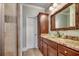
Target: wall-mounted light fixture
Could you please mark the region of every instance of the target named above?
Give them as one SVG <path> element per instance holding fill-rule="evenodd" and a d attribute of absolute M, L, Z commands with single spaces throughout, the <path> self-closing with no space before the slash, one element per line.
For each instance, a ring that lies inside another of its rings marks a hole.
<path fill-rule="evenodd" d="M 49 11 L 50 11 L 56 8 L 59 4 L 60 3 L 54 3 L 49 7 Z"/>

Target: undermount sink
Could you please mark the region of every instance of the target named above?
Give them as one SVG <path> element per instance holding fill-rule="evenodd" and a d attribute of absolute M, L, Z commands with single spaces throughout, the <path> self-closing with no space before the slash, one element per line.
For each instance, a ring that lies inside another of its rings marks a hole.
<path fill-rule="evenodd" d="M 62 43 L 68 44 L 79 45 L 79 41 L 75 41 L 68 39 L 61 38 L 53 37 L 47 36 L 50 38 L 52 39 L 50 40 L 54 40 Z"/>
<path fill-rule="evenodd" d="M 63 36 L 60 37 L 48 34 L 48 38 L 56 38 L 63 39 L 67 39 L 65 38 L 67 37 Z"/>

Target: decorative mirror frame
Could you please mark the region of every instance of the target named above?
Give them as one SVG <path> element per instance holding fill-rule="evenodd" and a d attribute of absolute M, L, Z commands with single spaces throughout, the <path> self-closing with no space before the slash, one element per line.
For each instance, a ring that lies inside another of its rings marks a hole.
<path fill-rule="evenodd" d="M 50 16 L 50 27 L 51 25 L 50 29 L 53 31 L 54 31 L 58 30 L 56 31 L 61 30 L 75 30 L 79 28 L 75 26 L 76 27 L 72 27 L 60 28 L 55 28 L 55 15 L 62 11 L 74 3 L 69 3 L 67 4 L 62 8 Z M 52 16 L 53 18 L 54 16 L 54 20 L 52 21 Z M 52 22 L 53 22 L 53 26 L 52 23 Z M 76 14 L 76 12 L 74 13 Z M 77 15 L 75 15 L 75 16 L 76 16 Z"/>

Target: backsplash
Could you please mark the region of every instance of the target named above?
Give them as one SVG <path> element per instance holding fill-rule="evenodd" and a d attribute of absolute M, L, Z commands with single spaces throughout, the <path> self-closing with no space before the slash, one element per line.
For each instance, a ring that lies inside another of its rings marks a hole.
<path fill-rule="evenodd" d="M 62 34 L 64 33 L 64 37 L 65 36 L 70 39 L 71 38 L 73 40 L 78 40 L 79 42 L 79 30 L 69 30 L 65 31 L 59 31 L 61 35 Z M 51 35 L 52 34 L 56 33 L 56 31 L 50 31 Z"/>
<path fill-rule="evenodd" d="M 68 39 L 75 40 L 75 41 L 79 41 L 79 37 L 75 36 L 64 36 Z"/>

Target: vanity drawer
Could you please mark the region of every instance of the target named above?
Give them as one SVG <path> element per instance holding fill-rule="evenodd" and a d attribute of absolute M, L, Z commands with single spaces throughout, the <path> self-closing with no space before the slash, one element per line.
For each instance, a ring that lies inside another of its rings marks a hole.
<path fill-rule="evenodd" d="M 66 56 L 79 56 L 79 52 L 76 51 L 66 47 L 62 45 L 58 45 L 58 53 L 60 53 Z"/>
<path fill-rule="evenodd" d="M 48 44 L 48 45 L 57 50 L 57 43 L 54 42 L 50 40 L 46 39 L 42 40 Z"/>
<path fill-rule="evenodd" d="M 57 50 L 57 43 L 56 43 L 52 41 L 48 40 L 48 45 L 49 45 L 53 48 Z"/>

